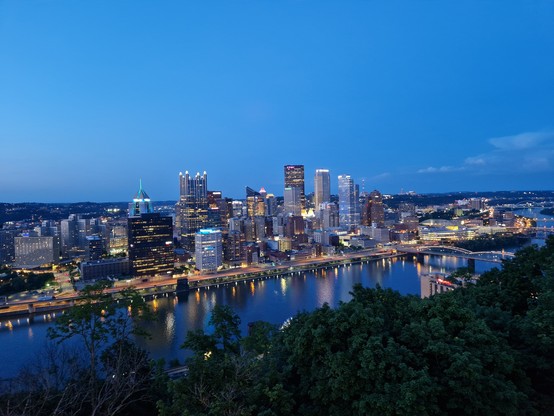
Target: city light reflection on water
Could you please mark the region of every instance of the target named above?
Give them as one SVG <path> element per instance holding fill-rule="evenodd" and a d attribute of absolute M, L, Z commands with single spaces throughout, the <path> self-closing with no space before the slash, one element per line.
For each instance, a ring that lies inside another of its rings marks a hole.
<path fill-rule="evenodd" d="M 420 295 L 419 275 L 424 273 L 453 271 L 468 264 L 465 260 L 453 257 L 425 256 L 425 264 L 420 264 L 407 257 L 332 268 L 303 273 L 298 273 L 247 282 L 215 285 L 207 289 L 193 290 L 187 295 L 160 297 L 150 303 L 156 311 L 157 321 L 143 326 L 151 335 L 151 339 L 137 339 L 138 343 L 149 351 L 153 358 L 183 359 L 188 353 L 180 348 L 188 331 L 203 329 L 210 331 L 209 324 L 210 312 L 216 304 L 228 304 L 241 317 L 241 329 L 246 332 L 248 323 L 259 320 L 268 321 L 279 325 L 302 310 L 310 311 L 327 303 L 334 308 L 341 301 L 349 301 L 352 289 L 356 283 L 366 287 L 380 286 L 397 290 L 401 293 Z M 0 342 L 2 346 L 4 362 L 0 369 L 0 378 L 13 376 L 30 356 L 40 351 L 44 347 L 47 329 L 53 316 L 39 317 L 0 322 Z M 482 272 L 496 265 L 490 263 L 476 262 L 477 272 Z"/>

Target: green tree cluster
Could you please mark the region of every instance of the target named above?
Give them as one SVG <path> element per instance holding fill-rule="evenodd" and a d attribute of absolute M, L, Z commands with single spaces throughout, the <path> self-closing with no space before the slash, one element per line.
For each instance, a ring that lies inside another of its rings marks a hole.
<path fill-rule="evenodd" d="M 468 240 L 457 241 L 454 245 L 458 247 L 473 251 L 501 250 L 510 247 L 518 247 L 522 246 L 530 241 L 530 237 L 520 234 L 497 233 L 491 236 L 487 235 Z"/>
<path fill-rule="evenodd" d="M 0 272 L 0 274 L 5 274 L 0 279 L 0 295 L 9 295 L 20 292 L 40 289 L 44 288 L 46 284 L 54 281 L 54 273 L 18 273 L 14 271 L 6 270 L 4 273 Z"/>
<path fill-rule="evenodd" d="M 300 313 L 281 331 L 264 331 L 257 348 L 246 348 L 248 338 L 240 338 L 238 318 L 228 309 L 215 309 L 212 318 L 213 334 L 190 333 L 184 345 L 195 353 L 188 361 L 189 375 L 182 380 L 169 382 L 171 393 L 158 405 L 162 415 L 349 415 L 540 415 L 553 413 L 554 379 L 554 238 L 550 238 L 544 248 L 530 247 L 521 250 L 514 259 L 504 263 L 504 267 L 484 274 L 477 284 L 426 299 L 402 295 L 391 290 L 354 287 L 352 300 L 333 309 L 326 305 L 312 312 Z"/>

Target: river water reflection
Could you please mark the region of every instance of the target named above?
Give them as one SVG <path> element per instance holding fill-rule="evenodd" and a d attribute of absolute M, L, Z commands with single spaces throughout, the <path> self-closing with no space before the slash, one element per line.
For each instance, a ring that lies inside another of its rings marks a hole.
<path fill-rule="evenodd" d="M 303 310 L 310 311 L 326 303 L 333 307 L 351 298 L 350 292 L 356 283 L 366 287 L 374 287 L 378 284 L 385 288 L 391 288 L 403 294 L 420 295 L 419 275 L 431 272 L 448 272 L 467 265 L 466 260 L 444 256 L 426 256 L 424 264 L 416 263 L 411 257 L 406 257 L 345 266 L 253 281 L 218 286 L 192 291 L 187 295 L 178 297 L 172 296 L 157 298 L 151 304 L 159 320 L 146 325 L 153 337 L 149 340 L 138 339 L 139 344 L 148 350 L 153 358 L 184 359 L 187 351 L 180 349 L 188 330 L 207 329 L 211 311 L 216 303 L 230 305 L 241 318 L 241 329 L 245 332 L 249 322 L 260 320 L 281 324 L 288 318 Z M 55 317 L 37 317 L 32 323 L 26 318 L 0 322 L 0 341 L 1 349 L 0 378 L 12 377 L 22 365 L 44 348 L 47 329 Z M 494 267 L 494 263 L 476 262 L 476 272 L 482 272 Z"/>

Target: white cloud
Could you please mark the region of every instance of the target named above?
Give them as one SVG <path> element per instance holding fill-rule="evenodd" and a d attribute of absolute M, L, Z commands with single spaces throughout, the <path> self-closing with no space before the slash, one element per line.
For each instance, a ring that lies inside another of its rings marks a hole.
<path fill-rule="evenodd" d="M 528 132 L 510 136 L 492 138 L 486 141 L 493 146 L 489 151 L 478 155 L 466 157 L 464 161 L 458 166 L 430 167 L 419 169 L 417 173 L 444 173 L 462 171 L 466 171 L 478 174 L 532 173 L 549 172 L 554 170 L 554 131 L 541 131 L 537 132 Z"/>
<path fill-rule="evenodd" d="M 528 132 L 516 135 L 488 139 L 488 142 L 498 149 L 508 151 L 531 149 L 536 148 L 543 143 L 554 140 L 554 132 L 543 131 L 539 132 Z"/>
<path fill-rule="evenodd" d="M 371 181 L 375 182 L 383 180 L 391 176 L 389 172 L 385 172 L 374 176 L 370 178 L 370 182 Z"/>
<path fill-rule="evenodd" d="M 458 171 L 463 170 L 463 167 L 442 166 L 440 167 L 428 167 L 423 169 L 419 169 L 416 173 L 445 173 Z"/>

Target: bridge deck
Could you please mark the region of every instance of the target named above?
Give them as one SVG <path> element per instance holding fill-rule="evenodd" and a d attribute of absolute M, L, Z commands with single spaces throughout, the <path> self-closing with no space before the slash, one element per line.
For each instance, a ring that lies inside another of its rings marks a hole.
<path fill-rule="evenodd" d="M 500 263 L 504 260 L 513 258 L 515 254 L 511 252 L 488 251 L 482 252 L 474 252 L 464 249 L 455 247 L 443 246 L 419 246 L 417 247 L 397 247 L 397 251 L 412 254 L 439 255 L 444 255 L 456 257 L 491 262 Z"/>

